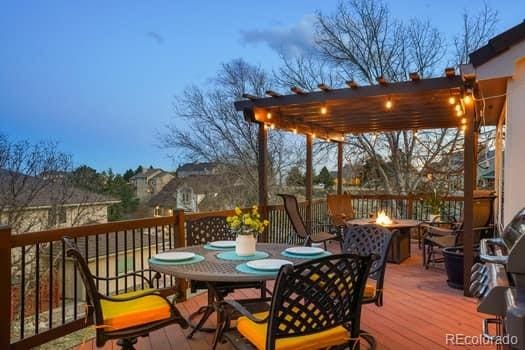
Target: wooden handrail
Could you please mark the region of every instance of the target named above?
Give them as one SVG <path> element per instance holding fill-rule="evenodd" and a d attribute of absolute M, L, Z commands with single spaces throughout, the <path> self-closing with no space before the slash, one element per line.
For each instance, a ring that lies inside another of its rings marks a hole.
<path fill-rule="evenodd" d="M 13 235 L 10 236 L 11 247 L 19 247 L 39 243 L 46 243 L 60 240 L 64 236 L 81 237 L 135 229 L 146 227 L 160 226 L 165 225 L 176 224 L 176 216 L 164 216 L 162 217 L 155 217 L 140 219 L 120 221 L 71 227 L 54 229 Z"/>

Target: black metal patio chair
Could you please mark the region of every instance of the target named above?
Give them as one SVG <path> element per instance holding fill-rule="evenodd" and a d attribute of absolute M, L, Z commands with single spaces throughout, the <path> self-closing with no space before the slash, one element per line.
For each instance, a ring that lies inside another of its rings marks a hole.
<path fill-rule="evenodd" d="M 131 350 L 139 337 L 144 337 L 153 331 L 172 324 L 178 324 L 183 328 L 187 328 L 188 324 L 174 305 L 162 294 L 163 290 L 154 289 L 152 280 L 160 278 L 160 274 L 156 273 L 152 279 L 148 279 L 145 275 L 146 270 L 124 274 L 114 277 L 100 277 L 92 274 L 87 263 L 75 243 L 73 238 L 63 236 L 62 240 L 65 244 L 67 257 L 72 258 L 85 286 L 87 295 L 87 306 L 86 317 L 92 312 L 96 331 L 96 347 L 102 347 L 108 340 L 119 339 L 117 343 L 123 350 Z M 118 278 L 126 278 L 130 276 L 139 277 L 145 281 L 149 288 L 141 290 L 110 296 L 103 295 L 98 291 L 94 280 L 101 280 L 107 283 Z"/>
<path fill-rule="evenodd" d="M 213 292 L 209 289 L 208 283 L 200 281 L 190 281 L 190 288 L 193 293 L 199 290 L 208 290 L 208 300 L 207 305 L 201 307 L 189 316 L 189 320 L 193 322 L 199 315 L 200 318 L 196 325 L 190 324 L 193 329 L 187 337 L 192 338 L 196 331 L 214 332 L 216 328 L 204 327 L 205 323 L 215 310 L 214 305 L 217 293 L 222 294 L 218 297 L 222 299 L 227 295 L 233 292 L 237 289 L 259 289 L 261 294 L 261 299 L 266 297 L 267 290 L 265 281 L 255 282 L 238 282 L 234 283 L 220 282 L 214 283 Z M 186 221 L 186 245 L 188 246 L 205 244 L 213 241 L 224 240 L 235 240 L 235 235 L 230 229 L 226 221 L 226 216 L 209 216 Z"/>
<path fill-rule="evenodd" d="M 373 261 L 372 265 L 365 288 L 363 303 L 374 303 L 378 306 L 383 306 L 383 289 L 387 263 L 388 252 L 390 248 L 393 236 L 396 232 L 374 224 L 369 224 L 365 225 L 353 225 L 346 228 L 343 234 L 341 245 L 341 252 L 361 255 L 369 255 L 374 254 L 379 257 L 377 260 Z"/>
<path fill-rule="evenodd" d="M 252 314 L 243 306 L 232 300 L 223 300 L 222 307 L 225 314 L 218 333 L 218 339 L 222 335 L 237 349 L 247 349 L 288 350 L 334 348 L 345 345 L 351 349 L 359 349 L 361 308 L 365 284 L 374 257 L 349 254 L 339 254 L 304 262 L 294 266 L 286 265 L 281 268 L 278 274 L 269 312 Z M 237 320 L 236 329 L 230 330 L 230 314 L 239 313 L 244 315 Z"/>
<path fill-rule="evenodd" d="M 301 238 L 304 239 L 304 245 L 310 245 L 313 243 L 323 243 L 325 249 L 327 249 L 327 242 L 331 240 L 335 240 L 339 241 L 340 237 L 336 234 L 324 231 L 319 232 L 314 234 L 310 232 L 301 215 L 296 197 L 289 194 L 277 194 L 284 200 L 284 208 L 296 234 Z M 322 226 L 327 227 L 330 225 L 320 224 Z"/>

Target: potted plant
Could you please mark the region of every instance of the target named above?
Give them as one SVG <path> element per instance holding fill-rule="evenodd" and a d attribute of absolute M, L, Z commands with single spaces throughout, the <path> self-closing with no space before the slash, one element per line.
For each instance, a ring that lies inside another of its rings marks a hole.
<path fill-rule="evenodd" d="M 227 222 L 231 230 L 236 233 L 236 246 L 235 251 L 238 256 L 248 256 L 255 255 L 257 238 L 258 234 L 263 232 L 268 225 L 270 221 L 261 219 L 257 206 L 253 206 L 251 209 L 244 212 L 238 207 L 235 208 L 235 215 L 227 217 Z"/>
<path fill-rule="evenodd" d="M 437 190 L 438 189 L 434 189 L 432 193 L 431 197 L 425 200 L 425 204 L 429 209 L 429 221 L 433 222 L 437 220 L 441 215 L 441 211 L 444 203 L 440 195 Z"/>

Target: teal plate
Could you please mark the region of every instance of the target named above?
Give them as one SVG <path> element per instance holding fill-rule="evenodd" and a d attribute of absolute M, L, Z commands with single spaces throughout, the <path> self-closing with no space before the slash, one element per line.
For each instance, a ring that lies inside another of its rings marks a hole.
<path fill-rule="evenodd" d="M 203 256 L 199 255 L 195 255 L 193 258 L 185 260 L 179 261 L 166 261 L 158 260 L 153 257 L 149 259 L 149 262 L 153 264 L 162 265 L 181 265 L 197 263 L 202 261 L 206 259 Z"/>
<path fill-rule="evenodd" d="M 251 268 L 244 263 L 243 263 L 236 266 L 236 270 L 239 272 L 250 274 L 258 275 L 271 276 L 277 276 L 279 270 L 275 271 L 266 271 L 258 270 Z"/>
<path fill-rule="evenodd" d="M 256 251 L 255 255 L 247 256 L 238 256 L 235 251 L 226 251 L 216 254 L 217 258 L 224 260 L 245 260 L 245 261 L 261 259 L 267 258 L 269 255 L 268 253 L 261 251 Z"/>
<path fill-rule="evenodd" d="M 281 254 L 283 256 L 291 258 L 300 259 L 315 259 L 324 257 L 332 255 L 332 253 L 326 251 L 318 254 L 312 255 L 306 255 L 294 254 L 286 252 L 287 251 L 282 251 Z"/>
<path fill-rule="evenodd" d="M 223 248 L 211 246 L 210 244 L 206 244 L 202 246 L 204 247 L 203 248 L 208 250 L 225 251 L 231 251 L 235 249 L 235 247 Z"/>

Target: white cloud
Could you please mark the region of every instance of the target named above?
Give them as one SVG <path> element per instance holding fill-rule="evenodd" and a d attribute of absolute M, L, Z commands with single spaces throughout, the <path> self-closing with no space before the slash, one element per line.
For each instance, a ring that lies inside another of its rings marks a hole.
<path fill-rule="evenodd" d="M 241 37 L 240 39 L 243 44 L 253 44 L 251 45 L 265 44 L 274 50 L 285 55 L 294 56 L 302 54 L 312 50 L 314 46 L 315 20 L 315 15 L 307 15 L 301 19 L 298 23 L 290 26 L 278 26 L 268 29 L 264 29 L 242 30 L 240 33 Z"/>

